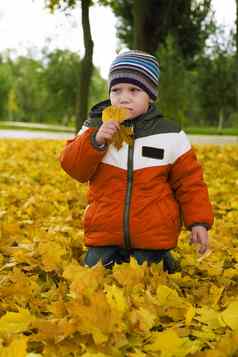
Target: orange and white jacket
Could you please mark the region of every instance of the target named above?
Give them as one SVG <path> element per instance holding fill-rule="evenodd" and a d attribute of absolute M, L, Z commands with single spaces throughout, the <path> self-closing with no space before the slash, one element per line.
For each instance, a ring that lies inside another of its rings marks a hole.
<path fill-rule="evenodd" d="M 60 157 L 62 167 L 69 175 L 81 182 L 89 182 L 88 202 L 83 221 L 85 233 L 85 245 L 90 246 L 97 246 L 114 245 L 127 248 L 150 249 L 168 249 L 176 247 L 182 221 L 189 230 L 194 225 L 200 224 L 210 228 L 213 222 L 212 208 L 209 200 L 207 187 L 203 180 L 202 169 L 190 144 L 185 134 L 174 122 L 164 119 L 153 104 L 148 112 L 135 119 L 125 121 L 122 125 L 133 126 L 134 132 L 134 141 L 133 145 L 124 144 L 119 151 L 112 145 L 107 145 L 105 149 L 97 147 L 95 143 L 95 134 L 102 123 L 101 118 L 101 112 L 111 102 L 105 101 L 93 107 L 88 120 L 84 124 L 78 135 L 73 139 L 68 141 Z"/>

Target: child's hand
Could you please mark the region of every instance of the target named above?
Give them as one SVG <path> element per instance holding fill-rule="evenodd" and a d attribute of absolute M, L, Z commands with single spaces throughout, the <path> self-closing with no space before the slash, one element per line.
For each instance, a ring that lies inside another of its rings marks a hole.
<path fill-rule="evenodd" d="M 190 242 L 200 244 L 199 252 L 200 254 L 204 254 L 208 249 L 208 232 L 206 228 L 202 226 L 197 225 L 197 226 L 192 227 L 192 230 L 190 238 Z"/>
<path fill-rule="evenodd" d="M 120 129 L 120 125 L 118 122 L 114 121 L 109 121 L 103 123 L 97 133 L 95 138 L 98 145 L 102 145 L 106 143 L 107 140 L 112 140 L 113 135 Z"/>

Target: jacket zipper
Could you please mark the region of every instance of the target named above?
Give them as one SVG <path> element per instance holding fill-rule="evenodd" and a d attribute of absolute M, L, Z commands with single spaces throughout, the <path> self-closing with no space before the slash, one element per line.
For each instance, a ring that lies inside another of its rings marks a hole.
<path fill-rule="evenodd" d="M 130 221 L 130 209 L 132 192 L 133 184 L 133 171 L 134 151 L 134 140 L 133 138 L 132 144 L 128 146 L 128 150 L 127 171 L 127 187 L 125 199 L 124 214 L 123 220 L 124 236 L 124 245 L 127 250 L 131 250 L 131 242 L 129 225 Z"/>

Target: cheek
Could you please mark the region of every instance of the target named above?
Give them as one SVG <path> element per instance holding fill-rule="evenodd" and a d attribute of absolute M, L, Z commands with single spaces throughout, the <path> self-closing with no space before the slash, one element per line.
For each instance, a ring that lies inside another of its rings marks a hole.
<path fill-rule="evenodd" d="M 110 97 L 111 104 L 114 105 L 117 103 L 117 99 L 114 95 L 110 94 L 109 99 Z"/>
<path fill-rule="evenodd" d="M 146 108 L 150 107 L 149 106 L 149 101 L 148 101 L 143 98 L 138 98 L 137 100 L 137 104 L 141 109 Z"/>

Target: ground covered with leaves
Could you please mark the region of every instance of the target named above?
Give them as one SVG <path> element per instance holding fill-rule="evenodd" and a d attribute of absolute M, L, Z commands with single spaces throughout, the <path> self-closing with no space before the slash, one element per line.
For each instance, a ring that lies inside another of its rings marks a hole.
<path fill-rule="evenodd" d="M 182 270 L 170 275 L 163 272 L 160 265 L 138 266 L 135 261 L 115 266 L 112 271 L 106 270 L 100 265 L 90 269 L 82 266 L 81 262 L 84 251 L 81 219 L 86 203 L 86 187 L 67 177 L 57 161 L 64 142 L 44 141 L 2 140 L 0 144 L 0 328 L 0 357 L 74 357 L 81 356 L 110 357 L 135 357 L 152 356 L 171 357 L 175 356 L 216 357 L 238 356 L 238 146 L 207 146 L 195 147 L 203 165 L 216 217 L 214 228 L 210 234 L 210 251 L 202 258 L 189 243 L 187 231 L 182 233 L 178 248 L 174 254 L 180 263 Z"/>

